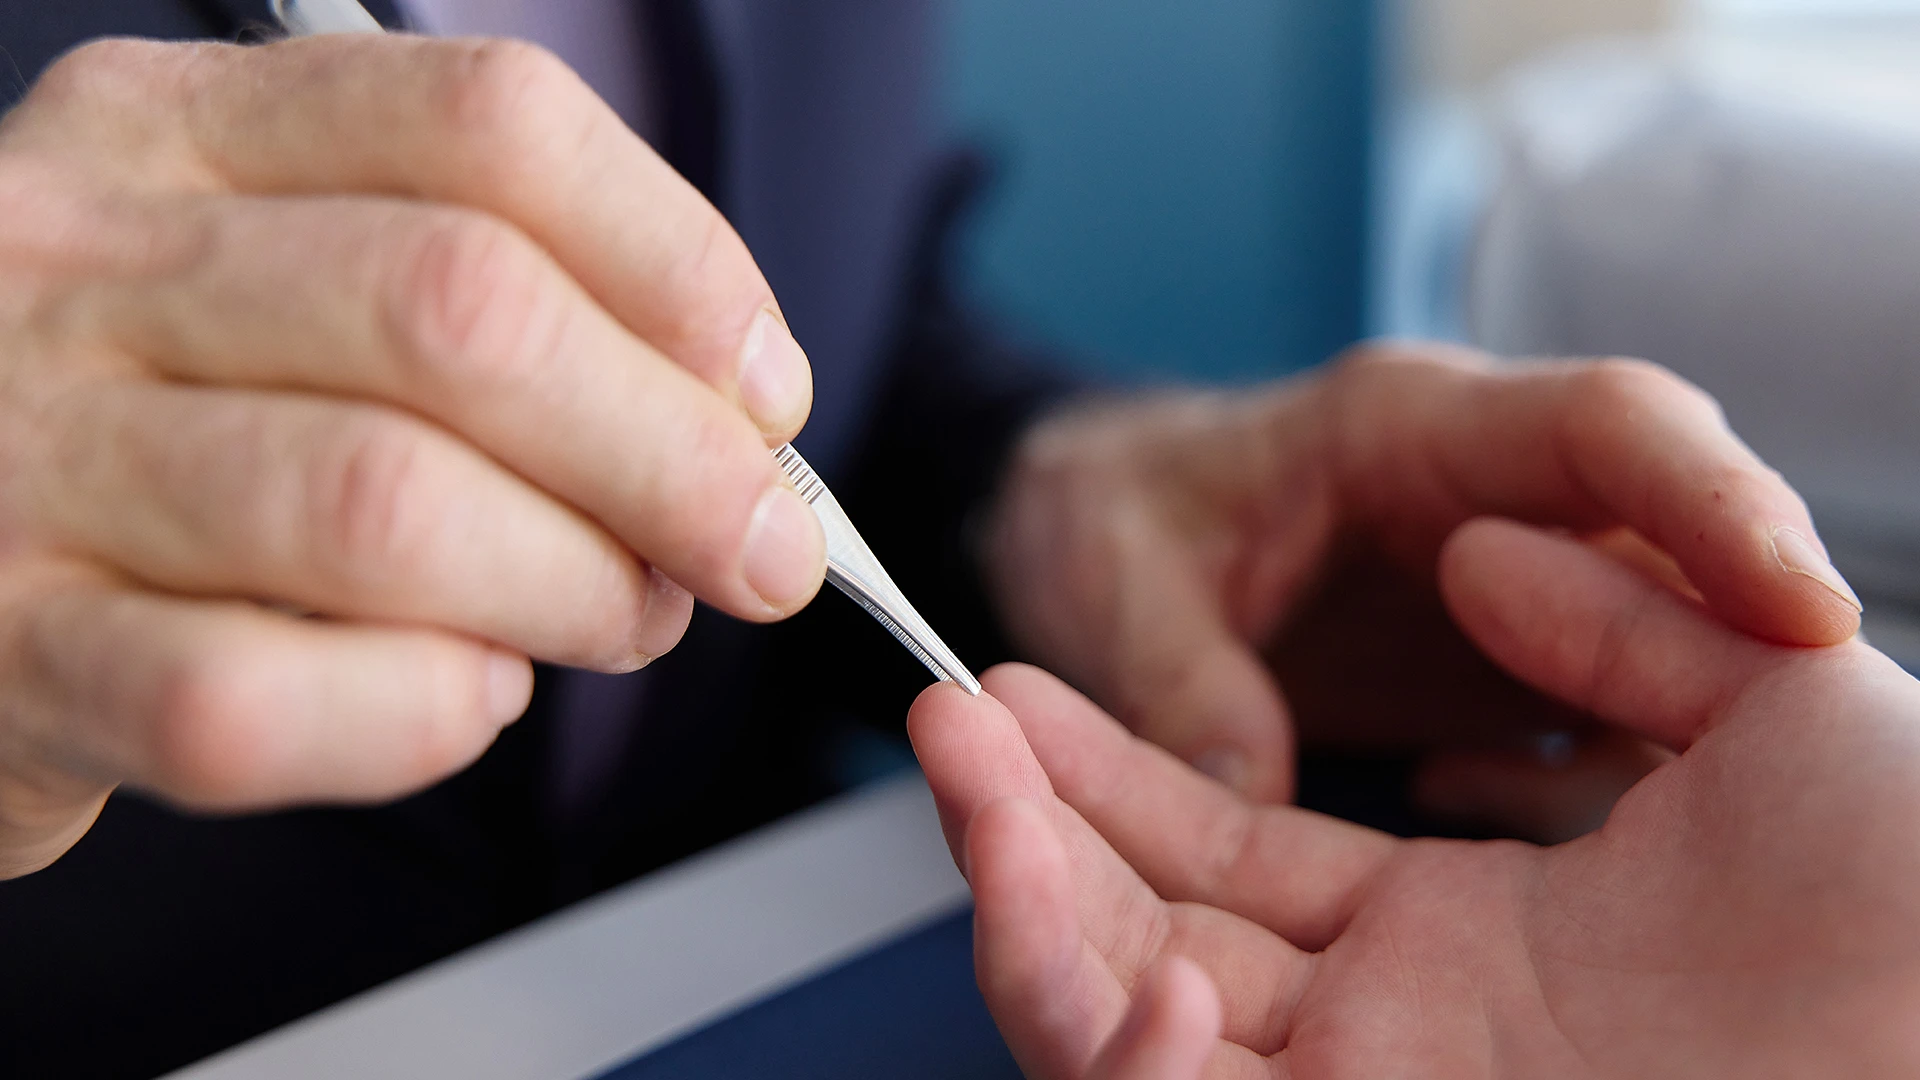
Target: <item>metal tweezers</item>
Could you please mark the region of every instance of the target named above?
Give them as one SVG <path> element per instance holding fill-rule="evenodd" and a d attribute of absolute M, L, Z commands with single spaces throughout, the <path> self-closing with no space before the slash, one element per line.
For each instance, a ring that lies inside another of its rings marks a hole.
<path fill-rule="evenodd" d="M 827 580 L 865 609 L 940 680 L 955 683 L 976 697 L 982 691 L 979 683 L 912 606 L 865 543 L 832 493 L 790 443 L 774 450 L 774 456 L 803 500 L 811 506 L 823 527 L 826 536 Z"/>
<path fill-rule="evenodd" d="M 977 697 L 981 685 L 917 612 L 888 575 L 829 490 L 790 443 L 772 452 L 791 483 L 820 519 L 826 536 L 827 580 L 868 611 L 940 680 L 955 683 Z M 303 36 L 327 33 L 382 32 L 382 26 L 354 0 L 273 0 L 274 12 L 290 35 Z"/>

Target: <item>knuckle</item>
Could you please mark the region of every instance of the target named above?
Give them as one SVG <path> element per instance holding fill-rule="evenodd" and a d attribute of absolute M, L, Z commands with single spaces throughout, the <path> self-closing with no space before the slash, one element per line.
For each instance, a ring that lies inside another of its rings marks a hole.
<path fill-rule="evenodd" d="M 597 99 L 564 61 L 542 47 L 518 40 L 491 39 L 458 45 L 461 51 L 444 84 L 444 115 L 450 129 L 467 144 L 473 165 L 497 171 L 495 178 L 508 181 L 518 178 L 512 171 L 555 160 L 558 153 L 582 148 L 591 138 L 601 118 Z"/>
<path fill-rule="evenodd" d="M 28 101 L 36 105 L 56 108 L 102 102 L 148 100 L 157 84 L 178 71 L 178 58 L 193 48 L 131 38 L 108 38 L 86 43 L 65 54 L 44 72 Z"/>
<path fill-rule="evenodd" d="M 1392 373 L 1403 369 L 1410 364 L 1409 358 L 1398 352 L 1370 346 L 1356 346 L 1337 356 L 1328 365 L 1328 380 L 1338 392 L 1349 395 L 1356 393 L 1356 388 L 1370 385 L 1383 378 L 1392 378 Z"/>
<path fill-rule="evenodd" d="M 1717 413 L 1718 405 L 1706 392 L 1667 368 L 1649 361 L 1630 358 L 1610 358 L 1586 363 L 1576 383 L 1575 403 L 1615 411 L 1628 409 L 1637 410 L 1676 400 L 1686 400 L 1689 404 L 1711 406 Z"/>
<path fill-rule="evenodd" d="M 510 388 L 536 380 L 561 351 L 569 304 L 551 268 L 533 243 L 508 224 L 479 213 L 446 212 L 423 227 L 394 287 L 394 320 L 404 347 L 400 350 L 411 376 L 438 390 L 468 387 L 477 382 Z"/>
<path fill-rule="evenodd" d="M 1440 373 L 1444 372 L 1471 373 L 1487 370 L 1493 361 L 1487 354 L 1465 347 L 1432 343 L 1412 343 L 1393 341 L 1369 341 L 1353 346 L 1336 356 L 1330 364 L 1331 376 L 1334 380 L 1367 385 L 1404 378 L 1410 372 Z"/>
<path fill-rule="evenodd" d="M 668 255 L 660 281 L 663 293 L 675 301 L 662 312 L 663 325 L 655 328 L 668 352 L 715 347 L 732 356 L 730 346 L 736 345 L 757 313 L 773 299 L 744 243 L 722 215 L 703 200 L 699 200 L 681 224 L 682 232 Z"/>
<path fill-rule="evenodd" d="M 1418 363 L 1417 359 L 1406 351 L 1375 344 L 1363 344 L 1352 347 L 1335 357 L 1330 366 L 1335 377 L 1351 380 L 1362 380 L 1380 377 L 1383 372 L 1390 373 Z"/>
<path fill-rule="evenodd" d="M 1649 416 L 1671 412 L 1675 404 L 1704 413 L 1715 425 L 1724 427 L 1724 417 L 1717 402 L 1703 390 L 1662 366 L 1639 359 L 1613 358 L 1582 363 L 1572 382 L 1565 415 L 1566 433 L 1576 445 L 1607 442 L 1626 424 L 1634 424 Z"/>
<path fill-rule="evenodd" d="M 378 417 L 347 424 L 332 443 L 313 456 L 307 481 L 309 535 L 315 538 L 316 558 L 345 579 L 364 582 L 396 579 L 425 567 L 435 522 L 440 516 L 434 504 L 439 487 L 425 435 L 404 422 Z"/>

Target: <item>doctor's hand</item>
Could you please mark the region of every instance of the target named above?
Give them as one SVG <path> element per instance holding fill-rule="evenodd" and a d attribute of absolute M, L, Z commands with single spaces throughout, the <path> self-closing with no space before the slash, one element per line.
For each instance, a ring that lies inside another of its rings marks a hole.
<path fill-rule="evenodd" d="M 0 706 L 0 878 L 44 866 L 83 834 L 113 786 L 125 782 L 192 809 L 233 812 L 309 801 L 380 801 L 422 787 L 473 760 L 528 704 L 532 658 L 607 671 L 636 669 L 680 640 L 695 596 L 745 619 L 777 620 L 805 605 L 823 579 L 823 537 L 766 450 L 799 430 L 811 408 L 812 376 L 747 248 L 721 217 L 557 60 L 525 44 L 353 35 L 248 48 L 116 41 L 87 46 L 58 64 L 0 125 Z"/>
<path fill-rule="evenodd" d="M 1103 1042 L 1138 1040 L 1138 1022 L 1121 1025 L 1130 998 L 1169 997 L 1164 970 L 1177 956 L 1198 965 L 1208 980 L 1187 980 L 1183 1009 L 1159 1004 L 1161 1038 L 1187 1055 L 1208 1030 L 1206 981 L 1218 987 L 1221 1028 L 1203 1072 L 1209 1078 L 1545 1077 L 1582 1078 L 1911 1077 L 1920 1069 L 1920 900 L 1920 684 L 1859 642 L 1814 650 L 1766 644 L 1726 628 L 1699 605 L 1578 541 L 1506 522 L 1474 522 L 1447 545 L 1439 576 L 1452 609 L 1480 647 L 1529 684 L 1676 753 L 1631 790 L 1599 831 L 1551 849 L 1515 842 L 1403 841 L 1296 808 L 1253 804 L 1131 734 L 1056 680 L 1031 668 L 997 668 L 980 699 L 937 686 L 916 703 L 910 725 L 954 851 L 974 890 L 979 983 L 1017 1058 L 1036 1080 L 1094 1077 Z M 1184 1063 L 1164 1075 L 1197 1075 Z"/>
<path fill-rule="evenodd" d="M 1858 631 L 1858 603 L 1827 561 L 1801 499 L 1735 437 L 1708 396 L 1662 370 L 1634 362 L 1507 364 L 1445 346 L 1366 346 L 1324 371 L 1251 392 L 1179 395 L 1070 410 L 1040 423 L 1018 451 L 985 532 L 983 562 L 999 607 L 1025 652 L 1108 707 L 1133 730 L 1260 801 L 1291 797 L 1295 738 L 1333 746 L 1456 751 L 1427 769 L 1421 793 L 1445 809 L 1502 816 L 1504 826 L 1554 838 L 1591 827 L 1617 794 L 1660 760 L 1659 752 L 1622 737 L 1582 739 L 1573 767 L 1546 767 L 1523 751 L 1527 734 L 1581 727 L 1585 719 L 1514 684 L 1468 645 L 1440 607 L 1433 576 L 1441 541 L 1470 517 L 1494 514 L 1574 531 L 1603 543 L 1742 630 L 1783 644 L 1824 645 L 1845 641 Z"/>

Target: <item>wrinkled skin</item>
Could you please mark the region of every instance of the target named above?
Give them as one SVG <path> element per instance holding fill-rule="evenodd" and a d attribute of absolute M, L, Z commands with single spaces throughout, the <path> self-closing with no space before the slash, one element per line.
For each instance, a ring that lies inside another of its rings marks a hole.
<path fill-rule="evenodd" d="M 1541 692 L 1674 753 L 1627 793 L 1599 831 L 1553 848 L 1514 842 L 1401 841 L 1295 808 L 1255 805 L 1130 734 L 1079 695 L 1034 668 L 997 668 L 982 699 L 934 687 L 916 705 L 910 724 L 956 854 L 976 893 L 980 985 L 1021 1063 L 1039 1080 L 1102 1076 L 1100 1049 L 1136 996 L 1135 1017 L 1113 1040 L 1135 1048 L 1153 1031 L 1164 1077 L 1392 1078 L 1920 1076 L 1920 844 L 1920 684 L 1858 641 L 1820 649 L 1781 647 L 1728 629 L 1701 605 L 1587 544 L 1505 521 L 1481 520 L 1462 528 L 1441 553 L 1439 580 L 1449 608 L 1471 639 L 1506 670 Z M 1209 977 L 1169 991 L 1161 974 L 1175 955 L 1192 961 Z M 1220 1025 L 1210 1026 L 1209 989 L 1217 989 Z"/>
<path fill-rule="evenodd" d="M 811 373 L 750 253 L 725 220 L 557 59 L 525 44 L 354 34 L 254 48 L 108 40 L 59 61 L 0 125 L 0 721 L 0 879 L 44 867 L 83 835 L 112 789 L 123 782 L 191 810 L 225 812 L 396 799 L 463 768 L 527 707 L 535 659 L 613 672 L 637 669 L 679 642 L 696 596 L 743 618 L 770 622 L 806 605 L 825 573 L 821 530 L 766 451 L 801 429 L 812 403 Z"/>
<path fill-rule="evenodd" d="M 1835 645 L 1858 631 L 1858 601 L 1828 564 L 1800 498 L 1737 439 L 1710 398 L 1664 370 L 1632 361 L 1513 364 L 1445 346 L 1387 342 L 1358 349 L 1326 370 L 1256 390 L 1124 400 L 1065 412 L 1042 423 L 1024 441 L 984 535 L 992 592 L 1028 656 L 1083 690 L 1137 732 L 1261 801 L 1290 798 L 1296 738 L 1327 746 L 1451 751 L 1420 780 L 1429 805 L 1551 839 L 1590 829 L 1617 795 L 1665 757 L 1640 741 L 1591 733 L 1549 771 L 1511 748 L 1530 734 L 1585 727 L 1585 718 L 1518 685 L 1477 654 L 1444 614 L 1435 585 L 1436 556 L 1444 539 L 1473 516 L 1499 515 L 1588 535 L 1745 631 L 1782 644 Z"/>

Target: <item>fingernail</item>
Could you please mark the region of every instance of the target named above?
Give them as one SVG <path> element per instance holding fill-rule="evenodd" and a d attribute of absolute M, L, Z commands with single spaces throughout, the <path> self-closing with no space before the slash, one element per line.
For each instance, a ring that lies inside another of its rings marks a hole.
<path fill-rule="evenodd" d="M 792 489 L 782 484 L 770 488 L 757 506 L 749 531 L 744 567 L 745 579 L 767 605 L 782 612 L 794 609 L 810 598 L 819 586 L 824 562 L 824 537 L 814 512 Z"/>
<path fill-rule="evenodd" d="M 533 679 L 531 665 L 522 658 L 495 651 L 488 660 L 486 695 L 489 714 L 497 725 L 504 728 L 518 720 L 524 713 L 530 703 Z"/>
<path fill-rule="evenodd" d="M 1197 769 L 1235 792 L 1244 792 L 1251 778 L 1251 764 L 1245 753 L 1229 748 L 1216 748 L 1200 755 L 1192 762 Z"/>
<path fill-rule="evenodd" d="M 692 595 L 656 568 L 651 568 L 648 595 L 640 629 L 633 642 L 634 656 L 633 670 L 644 668 L 675 647 L 684 636 L 689 625 L 693 606 Z"/>
<path fill-rule="evenodd" d="M 1857 594 L 1831 563 L 1805 535 L 1790 527 L 1778 526 L 1771 531 L 1771 540 L 1776 559 L 1788 573 L 1808 578 L 1819 583 L 1843 599 L 1858 612 L 1864 608 Z"/>
<path fill-rule="evenodd" d="M 812 404 L 812 376 L 807 356 L 795 340 L 784 320 L 774 311 L 764 308 L 755 319 L 743 348 L 739 379 L 741 396 L 748 413 L 765 433 L 784 433 L 796 430 L 805 420 Z"/>

